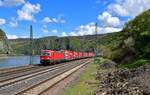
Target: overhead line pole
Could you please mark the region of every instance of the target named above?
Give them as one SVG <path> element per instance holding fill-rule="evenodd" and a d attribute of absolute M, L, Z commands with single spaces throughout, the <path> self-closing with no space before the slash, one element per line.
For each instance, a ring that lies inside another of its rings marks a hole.
<path fill-rule="evenodd" d="M 33 57 L 34 53 L 33 46 L 33 34 L 32 25 L 30 25 L 30 53 L 31 51 L 30 56 L 30 65 L 34 64 L 33 63 Z"/>
<path fill-rule="evenodd" d="M 96 32 L 98 32 L 97 28 L 98 24 L 96 22 L 95 24 L 95 28 L 96 40 L 96 47 L 95 52 L 96 50 L 96 56 L 98 52 L 98 45 L 97 47 L 98 39 L 98 33 Z"/>

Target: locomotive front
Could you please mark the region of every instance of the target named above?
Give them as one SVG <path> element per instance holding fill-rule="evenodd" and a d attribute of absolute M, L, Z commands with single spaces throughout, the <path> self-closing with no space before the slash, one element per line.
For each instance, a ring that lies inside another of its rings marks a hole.
<path fill-rule="evenodd" d="M 41 50 L 40 63 L 44 65 L 47 65 L 51 63 L 51 52 L 53 51 L 49 50 Z"/>

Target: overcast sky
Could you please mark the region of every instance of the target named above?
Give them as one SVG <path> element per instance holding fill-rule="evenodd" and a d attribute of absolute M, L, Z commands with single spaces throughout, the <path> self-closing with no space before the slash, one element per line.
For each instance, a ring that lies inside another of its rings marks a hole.
<path fill-rule="evenodd" d="M 99 34 L 120 31 L 125 23 L 133 18 L 145 10 L 149 9 L 150 7 L 150 0 L 0 0 L 0 28 L 2 28 L 6 33 L 9 39 L 10 38 L 16 38 L 21 37 L 25 38 L 29 36 L 29 26 L 33 24 L 34 37 L 53 36 L 73 36 L 84 35 L 93 34 L 94 32 L 94 23 L 97 22 L 98 24 L 98 32 Z"/>

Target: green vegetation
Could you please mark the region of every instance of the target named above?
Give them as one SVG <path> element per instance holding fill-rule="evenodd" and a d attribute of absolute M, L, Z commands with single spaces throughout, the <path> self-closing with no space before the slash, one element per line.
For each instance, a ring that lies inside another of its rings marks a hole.
<path fill-rule="evenodd" d="M 89 64 L 89 65 L 82 75 L 81 76 L 78 82 L 70 86 L 66 87 L 66 88 L 62 94 L 60 95 L 94 95 L 94 92 L 96 88 L 96 83 L 95 85 L 96 81 L 94 75 L 93 75 L 96 71 L 96 64 Z"/>
<path fill-rule="evenodd" d="M 43 49 L 60 50 L 64 50 L 81 51 L 94 51 L 95 45 L 95 36 L 94 36 L 90 35 L 92 36 L 71 37 L 59 37 L 61 38 L 55 37 L 47 37 L 36 39 L 34 39 L 34 47 L 33 47 L 35 51 L 35 54 L 40 54 L 40 50 Z M 17 54 L 22 54 L 29 55 L 30 53 L 30 40 L 28 39 L 17 39 L 15 40 L 10 40 L 10 43 L 12 47 L 14 52 Z M 99 37 L 100 40 L 101 36 L 101 34 Z"/>
<path fill-rule="evenodd" d="M 5 33 L 3 32 L 4 31 L 0 29 L 0 39 L 2 39 L 5 35 Z"/>
<path fill-rule="evenodd" d="M 150 9 L 147 11 L 146 11 L 140 15 L 135 18 L 136 19 L 132 20 L 128 23 L 126 25 L 124 29 L 124 31 L 128 31 L 130 35 L 134 38 L 135 42 L 135 46 L 134 47 L 136 51 L 137 51 L 140 56 L 138 57 L 142 58 L 146 58 L 149 59 L 150 57 Z"/>
<path fill-rule="evenodd" d="M 0 54 L 3 56 L 6 54 L 10 53 L 11 49 L 9 44 L 8 41 L 8 40 L 4 31 L 0 29 Z"/>
<path fill-rule="evenodd" d="M 104 63 L 109 61 L 110 60 L 102 57 L 96 57 L 94 60 L 94 61 L 95 64 L 99 64 Z"/>
<path fill-rule="evenodd" d="M 99 64 L 101 60 L 99 59 L 101 58 L 97 57 L 95 58 L 94 59 L 94 64 Z"/>
<path fill-rule="evenodd" d="M 150 10 L 147 10 L 138 16 L 134 19 L 130 21 L 125 25 L 123 30 L 119 33 L 117 33 L 109 34 L 101 38 L 102 39 L 99 42 L 100 44 L 99 47 L 101 51 L 102 49 L 103 57 L 106 58 L 110 59 L 120 64 L 126 64 L 122 66 L 124 66 L 130 68 L 132 68 L 140 66 L 144 64 L 145 64 L 149 63 L 150 55 L 150 18 Z"/>
<path fill-rule="evenodd" d="M 131 68 L 136 68 L 143 65 L 148 64 L 150 64 L 150 60 L 140 59 L 138 60 L 134 61 L 136 62 L 125 64 L 121 64 L 120 67 L 124 68 L 133 69 Z"/>

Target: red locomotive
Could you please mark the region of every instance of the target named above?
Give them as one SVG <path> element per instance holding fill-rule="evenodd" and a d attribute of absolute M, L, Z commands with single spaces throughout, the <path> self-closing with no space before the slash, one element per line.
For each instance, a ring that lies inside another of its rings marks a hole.
<path fill-rule="evenodd" d="M 69 51 L 65 50 L 61 51 L 45 50 L 41 50 L 40 63 L 44 65 L 52 64 L 61 63 L 59 62 L 74 60 L 78 59 L 91 57 L 95 56 L 95 54 L 91 52 L 86 53 L 88 52 L 81 52 Z"/>

